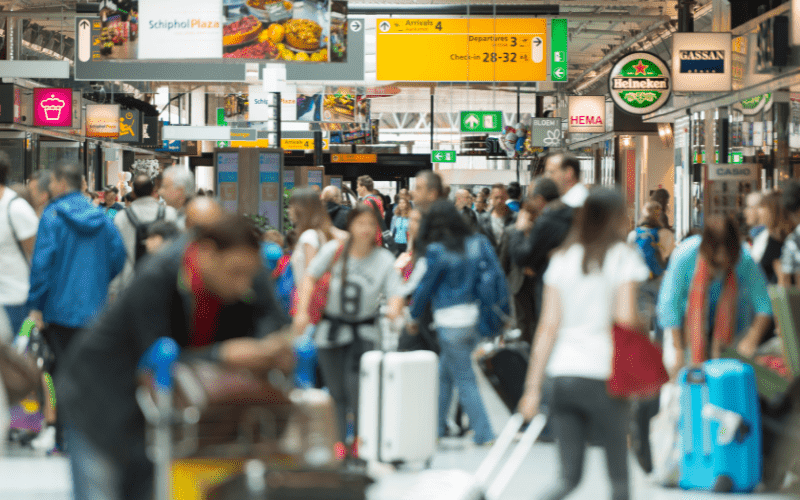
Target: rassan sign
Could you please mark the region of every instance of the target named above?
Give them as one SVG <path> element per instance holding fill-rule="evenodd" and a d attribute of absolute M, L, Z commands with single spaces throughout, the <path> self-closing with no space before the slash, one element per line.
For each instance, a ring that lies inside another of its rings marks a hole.
<path fill-rule="evenodd" d="M 730 181 L 734 182 L 747 181 L 755 182 L 758 177 L 758 164 L 708 164 L 708 180 L 713 181 Z"/>
<path fill-rule="evenodd" d="M 731 34 L 722 32 L 708 33 L 673 33 L 672 65 L 673 91 L 680 92 L 709 92 L 730 91 L 732 83 L 732 57 L 733 47 Z"/>

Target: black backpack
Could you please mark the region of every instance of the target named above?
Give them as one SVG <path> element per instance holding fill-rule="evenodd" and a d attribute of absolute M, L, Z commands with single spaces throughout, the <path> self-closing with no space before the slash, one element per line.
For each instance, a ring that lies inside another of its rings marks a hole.
<path fill-rule="evenodd" d="M 165 216 L 165 205 L 159 205 L 156 219 L 147 223 L 141 223 L 134 213 L 132 209 L 126 209 L 125 212 L 129 220 L 134 227 L 136 236 L 135 243 L 135 249 L 133 262 L 134 264 L 134 268 L 138 265 L 139 259 L 147 253 L 145 242 L 148 236 L 148 232 L 151 225 L 156 222 L 163 220 Z"/>

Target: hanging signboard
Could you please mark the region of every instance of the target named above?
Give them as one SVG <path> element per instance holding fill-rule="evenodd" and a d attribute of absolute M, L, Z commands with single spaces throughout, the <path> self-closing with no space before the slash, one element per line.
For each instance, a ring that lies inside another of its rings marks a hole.
<path fill-rule="evenodd" d="M 654 112 L 663 106 L 670 97 L 671 89 L 670 72 L 665 62 L 653 54 L 645 52 L 634 52 L 623 57 L 616 62 L 609 75 L 609 89 L 612 99 L 620 109 L 632 114 L 642 115 Z"/>
<path fill-rule="evenodd" d="M 157 116 L 145 116 L 141 118 L 142 126 L 141 142 L 143 146 L 155 148 L 159 145 L 159 128 L 160 124 Z"/>
<path fill-rule="evenodd" d="M 280 181 L 280 172 L 281 154 L 277 152 L 272 153 L 259 153 L 259 171 L 260 193 L 259 215 L 266 217 L 269 225 L 279 229 L 281 224 L 282 192 Z"/>
<path fill-rule="evenodd" d="M 0 84 L 0 123 L 10 124 L 15 122 L 15 85 L 10 83 Z"/>
<path fill-rule="evenodd" d="M 545 56 L 548 52 L 547 21 L 543 19 L 523 18 L 505 19 L 483 18 L 448 18 L 406 19 L 386 18 L 377 20 L 377 79 L 391 81 L 547 81 L 547 60 Z"/>
<path fill-rule="evenodd" d="M 732 38 L 730 33 L 673 33 L 672 65 L 673 90 L 677 92 L 730 92 L 732 85 Z"/>
<path fill-rule="evenodd" d="M 105 138 L 118 138 L 120 134 L 120 108 L 119 104 L 111 105 L 90 104 L 86 106 L 86 137 Z"/>
<path fill-rule="evenodd" d="M 217 160 L 218 182 L 217 190 L 223 208 L 235 214 L 238 209 L 238 167 L 239 153 L 217 153 Z"/>
<path fill-rule="evenodd" d="M 533 118 L 531 129 L 531 147 L 561 147 L 562 133 L 562 124 L 560 118 Z"/>
<path fill-rule="evenodd" d="M 569 118 L 568 131 L 572 133 L 602 133 L 606 131 L 606 104 L 604 96 L 568 96 L 568 108 Z"/>
<path fill-rule="evenodd" d="M 708 166 L 708 180 L 713 181 L 756 181 L 758 176 L 758 164 L 748 164 L 742 163 L 740 164 L 716 164 Z"/>
<path fill-rule="evenodd" d="M 73 120 L 73 100 L 72 89 L 68 88 L 34 88 L 33 97 L 33 122 L 34 126 L 43 127 L 71 127 Z"/>
<path fill-rule="evenodd" d="M 767 106 L 772 104 L 772 93 L 760 95 L 733 104 L 734 109 L 741 111 L 744 115 L 754 115 L 760 112 L 768 109 Z"/>
<path fill-rule="evenodd" d="M 142 126 L 139 111 L 133 110 L 124 110 L 120 118 L 119 142 L 132 143 L 137 143 L 141 142 L 141 130 Z"/>

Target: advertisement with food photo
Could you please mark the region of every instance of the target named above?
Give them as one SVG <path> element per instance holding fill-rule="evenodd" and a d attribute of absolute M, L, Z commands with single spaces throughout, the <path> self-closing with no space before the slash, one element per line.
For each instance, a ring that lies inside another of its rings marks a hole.
<path fill-rule="evenodd" d="M 273 60 L 292 62 L 326 62 L 330 61 L 329 44 L 331 28 L 331 3 L 327 0 L 320 2 L 315 2 L 280 0 L 246 0 L 246 2 L 226 2 L 223 32 L 223 57 L 227 58 Z"/>

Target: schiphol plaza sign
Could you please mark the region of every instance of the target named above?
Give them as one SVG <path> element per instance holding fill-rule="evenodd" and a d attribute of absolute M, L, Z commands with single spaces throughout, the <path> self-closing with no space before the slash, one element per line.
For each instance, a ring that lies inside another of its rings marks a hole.
<path fill-rule="evenodd" d="M 663 106 L 669 98 L 671 93 L 671 81 L 670 72 L 665 62 L 655 55 L 647 52 L 634 52 L 623 57 L 616 62 L 609 75 L 609 89 L 612 99 L 619 108 L 631 114 L 642 115 L 654 112 Z"/>

